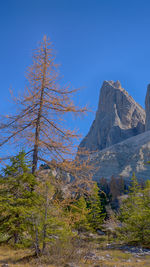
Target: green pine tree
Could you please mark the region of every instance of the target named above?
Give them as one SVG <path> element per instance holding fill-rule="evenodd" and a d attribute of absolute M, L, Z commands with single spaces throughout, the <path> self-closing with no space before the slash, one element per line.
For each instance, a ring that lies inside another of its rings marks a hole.
<path fill-rule="evenodd" d="M 32 237 L 36 255 L 40 255 L 46 252 L 47 244 L 53 244 L 58 240 L 62 242 L 66 242 L 67 238 L 72 236 L 71 228 L 68 224 L 67 218 L 63 208 L 62 200 L 57 194 L 58 190 L 57 189 L 57 183 L 51 173 L 45 173 L 39 172 L 38 176 L 39 184 L 35 187 L 35 191 L 38 196 L 34 203 L 30 217 L 31 224 L 29 230 L 30 234 Z"/>
<path fill-rule="evenodd" d="M 90 210 L 89 214 L 88 215 L 88 220 L 92 228 L 92 229 L 97 230 L 101 228 L 103 222 L 106 215 L 104 212 L 104 209 L 103 209 L 100 197 L 99 189 L 96 183 L 95 183 L 93 187 L 93 191 L 88 201 L 88 206 Z"/>
<path fill-rule="evenodd" d="M 122 221 L 122 226 L 119 230 L 119 237 L 125 241 L 125 242 L 134 244 L 143 245 L 150 245 L 150 181 L 147 181 L 144 189 L 140 188 L 140 187 L 134 174 L 132 178 L 132 181 L 129 194 L 127 198 L 123 202 L 120 209 L 120 216 L 119 216 L 121 223 Z"/>
<path fill-rule="evenodd" d="M 89 230 L 88 215 L 89 210 L 88 210 L 86 201 L 84 197 L 82 195 L 77 201 L 75 204 L 74 211 L 76 213 L 77 217 L 77 221 L 75 223 L 75 228 L 79 230 L 77 231 L 80 232 L 84 231 Z"/>
<path fill-rule="evenodd" d="M 133 195 L 134 195 L 138 192 L 140 187 L 139 184 L 135 175 L 135 173 L 133 173 L 131 180 L 131 187 L 130 185 L 129 190 L 132 194 Z"/>
<path fill-rule="evenodd" d="M 87 208 L 87 204 L 85 199 L 84 196 L 80 196 L 78 199 L 74 199 L 67 207 L 66 212 L 66 216 L 68 219 L 68 224 L 72 227 L 70 228 L 75 229 L 79 232 L 78 233 L 85 231 L 87 231 L 91 228 L 89 226 L 88 217 L 89 209 Z"/>
<path fill-rule="evenodd" d="M 28 216 L 33 205 L 36 196 L 35 191 L 34 193 L 32 189 L 36 183 L 35 178 L 30 172 L 29 166 L 26 161 L 24 152 L 20 152 L 17 156 L 10 158 L 10 165 L 6 165 L 6 166 L 3 170 L 3 176 L 0 177 L 0 208 L 1 212 L 0 225 L 0 231 L 2 236 L 5 241 L 13 240 L 14 244 L 21 243 L 25 240 L 25 236 L 27 237 L 26 231 L 27 231 L 28 220 Z"/>

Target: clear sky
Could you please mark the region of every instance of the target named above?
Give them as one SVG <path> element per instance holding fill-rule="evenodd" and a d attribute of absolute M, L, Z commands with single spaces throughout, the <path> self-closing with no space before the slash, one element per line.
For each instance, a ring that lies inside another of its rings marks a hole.
<path fill-rule="evenodd" d="M 73 122 L 74 127 L 79 128 L 83 136 L 87 133 L 92 122 L 97 108 L 100 88 L 104 80 L 120 80 L 122 85 L 136 101 L 138 101 L 143 107 L 147 84 L 150 83 L 150 0 L 1 0 L 0 3 L 0 103 L 0 114 L 6 114 L 12 107 L 9 94 L 9 87 L 13 88 L 16 93 L 24 89 L 26 68 L 31 64 L 31 59 L 32 51 L 45 34 L 51 39 L 57 52 L 57 62 L 61 63 L 61 73 L 64 77 L 63 80 L 65 83 L 70 82 L 74 88 L 81 87 L 83 89 L 75 99 L 76 103 L 83 105 L 87 103 L 94 112 L 85 117 L 84 121 L 78 120 Z"/>

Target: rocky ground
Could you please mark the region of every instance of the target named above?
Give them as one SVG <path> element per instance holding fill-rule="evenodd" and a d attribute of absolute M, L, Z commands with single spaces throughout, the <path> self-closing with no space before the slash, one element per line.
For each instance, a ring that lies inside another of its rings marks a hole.
<path fill-rule="evenodd" d="M 68 246 L 67 251 L 65 249 L 62 253 L 62 255 L 58 249 L 57 253 L 51 252 L 50 254 L 43 256 L 38 259 L 34 257 L 32 252 L 29 250 L 17 249 L 15 250 L 10 247 L 6 246 L 0 246 L 0 266 L 5 267 L 24 267 L 33 266 L 46 267 L 44 266 L 53 267 L 134 267 L 140 267 L 144 266 L 146 267 L 150 267 L 150 249 L 138 247 L 123 245 L 119 245 L 115 243 L 111 242 L 109 243 L 105 240 L 97 236 L 97 238 L 90 238 L 90 240 L 84 240 L 84 242 L 81 241 L 82 244 L 78 243 L 77 247 L 72 248 L 73 250 Z"/>

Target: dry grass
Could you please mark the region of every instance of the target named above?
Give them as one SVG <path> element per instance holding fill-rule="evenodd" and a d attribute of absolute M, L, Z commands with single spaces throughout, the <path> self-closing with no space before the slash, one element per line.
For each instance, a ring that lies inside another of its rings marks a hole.
<path fill-rule="evenodd" d="M 28 266 L 32 266 L 25 261 L 30 261 L 32 259 L 32 255 L 30 250 L 24 249 L 14 249 L 8 246 L 0 246 L 0 263 L 1 265 L 5 263 L 5 264 L 9 264 L 9 266 L 13 266 L 15 265 L 16 267 L 23 266 L 27 267 Z"/>
<path fill-rule="evenodd" d="M 92 261 L 88 260 L 85 265 L 85 262 L 82 263 L 84 264 L 80 266 L 85 267 L 90 267 L 88 266 L 96 267 L 96 265 L 102 267 L 140 267 L 144 266 L 146 267 L 150 267 L 150 256 L 146 256 L 137 258 L 130 254 L 125 253 L 119 250 L 105 250 L 103 251 L 99 251 L 101 252 L 97 253 L 97 256 L 101 256 L 105 258 L 105 260 L 100 260 L 95 262 L 95 264 L 94 265 Z M 111 257 L 107 257 L 108 254 Z"/>
<path fill-rule="evenodd" d="M 0 266 L 3 266 L 3 264 L 8 264 L 9 266 L 10 267 L 24 267 L 39 266 L 43 267 L 41 266 L 56 267 L 53 265 L 41 265 L 41 260 L 34 257 L 33 253 L 31 253 L 31 250 L 27 249 L 15 249 L 9 246 L 0 246 Z"/>
<path fill-rule="evenodd" d="M 49 247 L 47 254 L 39 258 L 34 257 L 30 250 L 26 249 L 14 249 L 10 247 L 6 246 L 0 246 L 0 266 L 5 263 L 9 264 L 9 267 L 24 267 L 33 266 L 46 267 L 44 266 L 51 267 L 67 267 L 67 263 L 74 263 L 75 266 L 84 267 L 99 267 L 97 266 L 104 267 L 150 267 L 150 256 L 141 256 L 137 258 L 129 253 L 126 253 L 117 249 L 110 249 L 100 248 L 99 244 L 95 242 L 89 242 L 86 240 L 74 240 L 72 243 L 70 242 L 63 247 L 61 243 L 58 242 L 55 246 Z M 89 252 L 93 252 L 97 257 L 103 257 L 100 259 L 88 259 L 83 256 L 88 255 Z"/>

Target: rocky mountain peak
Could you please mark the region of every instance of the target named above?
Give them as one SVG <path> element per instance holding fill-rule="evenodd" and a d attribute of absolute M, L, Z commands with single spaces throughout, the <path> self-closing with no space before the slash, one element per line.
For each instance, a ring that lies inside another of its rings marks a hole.
<path fill-rule="evenodd" d="M 150 130 L 150 83 L 147 87 L 147 91 L 145 100 L 145 104 L 146 118 L 145 129 L 146 131 Z"/>
<path fill-rule="evenodd" d="M 104 81 L 104 84 L 108 84 L 117 89 L 122 89 L 120 81 L 118 80 L 115 82 L 112 80 L 108 81 Z"/>
<path fill-rule="evenodd" d="M 141 133 L 145 131 L 145 112 L 143 108 L 137 103 L 134 100 L 121 85 L 120 81 L 113 82 L 115 81 L 104 81 L 101 89 L 100 94 L 98 108 L 95 119 L 91 127 L 89 132 L 85 138 L 81 141 L 79 148 L 82 147 L 91 151 L 96 150 L 101 150 L 105 148 L 125 140 L 126 139 Z"/>

